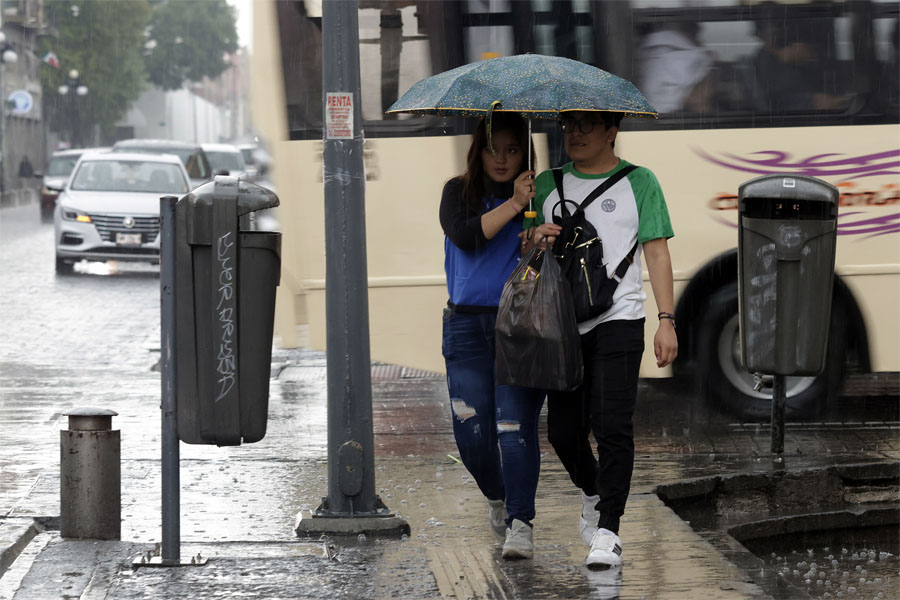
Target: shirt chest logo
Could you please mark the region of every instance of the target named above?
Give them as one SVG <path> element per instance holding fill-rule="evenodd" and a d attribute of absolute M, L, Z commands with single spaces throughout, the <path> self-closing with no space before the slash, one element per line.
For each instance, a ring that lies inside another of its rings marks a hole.
<path fill-rule="evenodd" d="M 604 199 L 601 204 L 601 207 L 604 212 L 610 213 L 616 210 L 617 205 L 615 200 L 610 198 Z"/>

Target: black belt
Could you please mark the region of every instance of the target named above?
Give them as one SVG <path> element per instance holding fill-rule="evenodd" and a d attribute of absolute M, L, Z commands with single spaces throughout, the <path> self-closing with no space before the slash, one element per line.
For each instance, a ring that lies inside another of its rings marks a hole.
<path fill-rule="evenodd" d="M 447 306 L 454 311 L 461 314 L 496 314 L 498 310 L 497 306 L 460 305 L 458 305 L 448 301 Z"/>

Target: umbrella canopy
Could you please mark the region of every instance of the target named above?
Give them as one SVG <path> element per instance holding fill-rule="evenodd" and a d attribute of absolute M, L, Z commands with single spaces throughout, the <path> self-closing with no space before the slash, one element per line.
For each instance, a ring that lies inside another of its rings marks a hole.
<path fill-rule="evenodd" d="M 630 117 L 656 117 L 657 113 L 636 87 L 630 82 L 605 71 L 578 61 L 560 57 L 534 54 L 526 54 L 481 61 L 465 65 L 424 79 L 416 83 L 385 112 L 458 116 L 485 116 L 493 103 L 499 101 L 498 111 L 519 113 L 530 118 L 557 119 L 563 111 L 598 111 L 621 112 Z"/>

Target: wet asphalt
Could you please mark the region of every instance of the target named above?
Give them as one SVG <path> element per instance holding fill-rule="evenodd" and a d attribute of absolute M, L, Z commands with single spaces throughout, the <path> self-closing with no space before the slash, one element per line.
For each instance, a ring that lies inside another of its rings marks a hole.
<path fill-rule="evenodd" d="M 456 456 L 444 378 L 387 365 L 372 365 L 376 491 L 388 507 L 410 525 L 409 537 L 298 539 L 293 529 L 298 513 L 314 510 L 327 493 L 327 403 L 324 353 L 274 346 L 268 433 L 260 443 L 229 448 L 181 445 L 181 557 L 208 557 L 206 565 L 171 568 L 134 567 L 133 560 L 154 548 L 161 538 L 160 410 L 158 270 L 148 266 L 95 267 L 61 281 L 52 274 L 52 233 L 23 209 L 0 211 L 2 337 L 0 344 L 0 554 L 0 599 L 101 598 L 750 598 L 771 596 L 759 577 L 739 567 L 682 520 L 653 493 L 656 485 L 712 475 L 804 468 L 900 459 L 895 384 L 867 392 L 865 378 L 819 423 L 788 423 L 783 463 L 770 457 L 768 424 L 741 423 L 701 406 L 692 390 L 670 381 L 642 381 L 635 423 L 637 455 L 632 490 L 622 527 L 624 568 L 597 574 L 581 567 L 586 551 L 578 532 L 580 498 L 548 444 L 542 418 L 542 469 L 535 524 L 535 558 L 523 561 L 505 562 L 487 524 L 487 505 Z M 118 411 L 112 426 L 121 432 L 122 541 L 70 540 L 59 536 L 59 431 L 67 426 L 64 411 L 79 406 L 97 406 Z"/>

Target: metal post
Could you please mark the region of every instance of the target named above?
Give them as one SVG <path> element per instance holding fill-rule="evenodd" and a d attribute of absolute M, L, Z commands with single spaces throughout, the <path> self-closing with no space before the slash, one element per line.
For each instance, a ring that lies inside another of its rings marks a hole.
<path fill-rule="evenodd" d="M 60 533 L 65 538 L 86 539 L 117 540 L 121 538 L 121 496 L 120 431 L 111 429 L 112 417 L 119 414 L 109 409 L 86 408 L 68 411 L 68 430 L 60 430 Z"/>
<path fill-rule="evenodd" d="M 328 512 L 344 514 L 375 512 L 375 501 L 372 411 L 365 226 L 363 148 L 362 140 L 358 38 L 358 2 L 341 0 L 323 2 L 323 89 L 325 93 L 351 93 L 352 139 L 325 132 L 324 139 L 326 258 L 326 317 L 328 420 Z M 341 469 L 342 455 L 359 463 L 354 471 Z"/>
<path fill-rule="evenodd" d="M 774 375 L 773 395 L 771 419 L 771 452 L 778 455 L 783 454 L 784 450 L 785 413 L 786 391 L 786 383 L 784 375 Z"/>
<path fill-rule="evenodd" d="M 328 420 L 328 494 L 311 519 L 300 519 L 296 531 L 298 535 L 309 535 L 319 531 L 347 533 L 358 531 L 409 532 L 409 526 L 389 513 L 375 493 L 374 440 L 372 417 L 371 370 L 369 335 L 363 152 L 359 62 L 358 4 L 356 0 L 327 0 L 322 4 L 323 90 L 325 95 L 324 168 L 326 264 L 326 321 Z"/>
<path fill-rule="evenodd" d="M 178 198 L 174 196 L 160 197 L 160 281 L 161 303 L 161 444 L 162 540 L 159 557 L 148 551 L 132 560 L 132 567 L 172 567 L 205 565 L 208 559 L 199 555 L 186 562 L 180 561 L 180 489 L 179 440 L 177 430 L 176 367 L 176 338 L 175 334 L 176 312 L 176 206 Z"/>
<path fill-rule="evenodd" d="M 179 442 L 177 434 L 175 383 L 176 379 L 175 342 L 175 316 L 176 312 L 175 283 L 176 264 L 175 259 L 175 207 L 178 199 L 172 195 L 160 198 L 160 280 L 161 302 L 161 371 L 162 453 L 161 461 L 162 479 L 162 532 L 161 563 L 180 563 L 180 499 Z"/>

